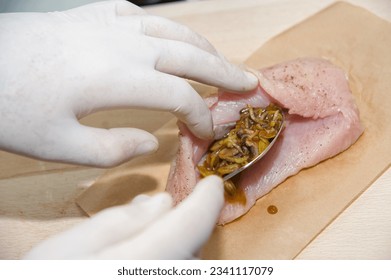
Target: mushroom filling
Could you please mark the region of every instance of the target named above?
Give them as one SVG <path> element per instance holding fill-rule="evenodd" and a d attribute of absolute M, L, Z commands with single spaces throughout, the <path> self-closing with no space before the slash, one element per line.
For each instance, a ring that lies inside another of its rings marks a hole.
<path fill-rule="evenodd" d="M 203 163 L 197 166 L 199 172 L 202 178 L 210 175 L 216 175 L 223 177 L 235 171 L 249 163 L 266 149 L 274 138 L 278 133 L 283 123 L 283 116 L 282 109 L 271 103 L 265 108 L 252 107 L 251 104 L 240 110 L 240 117 L 233 128 L 222 138 L 214 141 L 209 148 Z M 231 179 L 224 181 L 224 187 L 227 194 L 232 196 L 236 194 L 237 188 Z"/>

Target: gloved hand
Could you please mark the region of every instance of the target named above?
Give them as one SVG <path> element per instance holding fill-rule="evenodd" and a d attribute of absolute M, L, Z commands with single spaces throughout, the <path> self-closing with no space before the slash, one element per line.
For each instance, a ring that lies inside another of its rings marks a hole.
<path fill-rule="evenodd" d="M 99 129 L 81 125 L 77 120 L 97 110 L 116 108 L 138 108 L 170 111 L 186 124 L 193 133 L 201 138 L 211 138 L 213 134 L 211 115 L 202 99 L 181 76 L 233 91 L 246 91 L 255 88 L 259 82 L 256 77 L 227 62 L 205 39 L 184 26 L 163 18 L 148 15 L 140 8 L 125 1 L 100 2 L 61 12 L 0 14 L 0 149 L 41 159 L 105 167 L 117 165 L 135 156 L 156 151 L 158 144 L 156 138 L 143 130 L 128 128 Z"/>
<path fill-rule="evenodd" d="M 129 205 L 110 208 L 102 211 L 91 218 L 69 230 L 47 240 L 37 246 L 24 257 L 28 259 L 191 259 L 208 238 L 213 229 L 224 202 L 223 185 L 222 179 L 216 176 L 210 176 L 201 180 L 195 188 L 194 192 L 175 208 L 171 210 L 171 197 L 166 193 L 161 193 L 151 197 L 143 195 L 136 197 Z"/>

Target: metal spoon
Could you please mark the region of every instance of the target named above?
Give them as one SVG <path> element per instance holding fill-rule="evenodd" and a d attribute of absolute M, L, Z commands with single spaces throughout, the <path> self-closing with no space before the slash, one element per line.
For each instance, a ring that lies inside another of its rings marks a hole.
<path fill-rule="evenodd" d="M 281 124 L 281 125 L 276 135 L 264 151 L 258 155 L 253 159 L 245 165 L 228 174 L 222 177 L 225 182 L 251 166 L 265 156 L 267 153 L 275 143 L 284 127 L 285 121 L 284 114 L 282 114 L 283 118 Z M 235 122 L 231 123 L 228 123 L 220 126 L 219 128 L 219 132 L 221 135 L 221 131 L 227 131 L 228 128 L 235 126 Z M 199 165 L 203 163 L 205 160 L 207 153 L 200 159 Z"/>
<path fill-rule="evenodd" d="M 238 169 L 228 174 L 223 177 L 223 180 L 226 181 L 230 179 L 251 166 L 265 156 L 267 153 L 275 143 L 284 127 L 284 117 L 281 124 L 281 125 L 276 135 L 273 139 L 269 144 L 266 149 L 262 151 L 262 152 L 249 162 L 245 165 Z"/>

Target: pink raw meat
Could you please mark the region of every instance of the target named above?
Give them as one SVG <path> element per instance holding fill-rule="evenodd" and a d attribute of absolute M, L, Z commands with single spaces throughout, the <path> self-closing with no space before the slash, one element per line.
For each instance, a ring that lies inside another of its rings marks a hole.
<path fill-rule="evenodd" d="M 227 198 L 219 220 L 219 224 L 224 224 L 232 221 L 246 213 L 254 204 L 256 200 L 269 192 L 288 177 L 298 173 L 301 169 L 310 167 L 347 149 L 359 138 L 363 131 L 355 101 L 350 91 L 345 73 L 339 68 L 324 59 L 312 58 L 301 58 L 259 70 L 260 85 L 257 90 L 247 94 L 235 94 L 223 92 L 206 100 L 210 107 L 216 129 L 222 124 L 234 121 L 239 118 L 239 110 L 249 104 L 255 107 L 266 107 L 271 101 L 286 109 L 286 126 L 277 142 L 263 159 L 240 175 L 235 182 L 240 191 L 236 198 Z M 191 193 L 199 177 L 196 166 L 201 157 L 206 151 L 210 143 L 194 137 L 184 125 L 180 123 L 180 143 L 178 153 L 170 171 L 166 189 L 174 198 L 175 203 L 178 203 Z"/>

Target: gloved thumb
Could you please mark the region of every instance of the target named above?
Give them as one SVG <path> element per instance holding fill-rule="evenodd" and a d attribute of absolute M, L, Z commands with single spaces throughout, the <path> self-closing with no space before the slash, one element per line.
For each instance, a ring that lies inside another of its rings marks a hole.
<path fill-rule="evenodd" d="M 58 159 L 52 157 L 52 160 L 56 160 L 61 159 L 66 162 L 99 167 L 110 167 L 118 165 L 134 157 L 155 152 L 158 148 L 158 140 L 151 134 L 142 130 L 134 128 L 119 128 L 105 129 L 88 127 L 79 124 L 66 128 L 63 127 L 58 138 L 59 153 L 52 151 L 54 157 L 58 156 Z"/>

